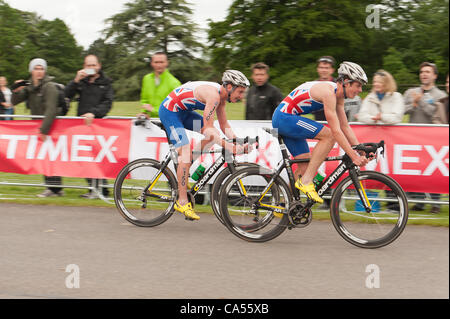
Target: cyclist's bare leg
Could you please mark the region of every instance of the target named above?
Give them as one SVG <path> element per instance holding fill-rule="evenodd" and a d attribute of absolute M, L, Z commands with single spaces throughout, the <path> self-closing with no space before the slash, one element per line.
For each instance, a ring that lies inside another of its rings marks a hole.
<path fill-rule="evenodd" d="M 307 163 L 299 163 L 298 162 L 297 167 L 294 173 L 295 180 L 296 180 L 301 176 L 303 176 L 306 170 L 309 163 L 310 162 L 305 162 Z M 301 154 L 295 157 L 295 159 L 308 159 L 311 157 L 311 153 L 304 153 L 306 154 Z"/>
<path fill-rule="evenodd" d="M 313 152 L 312 152 L 310 161 L 306 169 L 301 178 L 302 184 L 307 185 L 311 183 L 318 170 L 320 166 L 326 158 L 333 147 L 335 143 L 335 139 L 333 137 L 330 128 L 324 127 L 321 131 L 315 138 L 319 140 L 319 141 L 314 148 Z"/>
<path fill-rule="evenodd" d="M 194 161 L 201 155 L 196 152 L 202 151 L 202 153 L 204 153 L 208 152 L 210 148 L 215 144 L 213 142 L 214 138 L 213 136 L 209 137 L 209 139 L 207 135 L 205 138 L 201 140 L 201 142 L 194 146 L 194 151 L 197 153 L 193 154 L 193 161 Z"/>
<path fill-rule="evenodd" d="M 179 198 L 178 200 L 181 206 L 185 205 L 189 202 L 187 194 L 189 174 L 189 171 L 191 164 L 192 153 L 189 144 L 181 147 L 177 149 L 178 155 L 178 165 L 177 172 L 178 186 Z"/>

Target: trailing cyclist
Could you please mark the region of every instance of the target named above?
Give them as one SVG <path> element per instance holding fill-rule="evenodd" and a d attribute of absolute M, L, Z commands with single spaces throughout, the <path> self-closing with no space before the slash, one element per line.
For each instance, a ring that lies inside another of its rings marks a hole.
<path fill-rule="evenodd" d="M 294 174 L 297 181 L 295 186 L 312 200 L 323 204 L 323 200 L 317 193 L 313 181 L 315 174 L 336 142 L 350 157 L 355 165 L 362 166 L 368 164 L 368 159 L 354 151 L 351 147 L 359 144 L 358 140 L 348 123 L 344 108 L 344 99 L 353 98 L 360 94 L 363 86 L 368 82 L 365 72 L 359 65 L 351 62 L 343 62 L 338 69 L 338 77 L 336 82 L 319 81 L 307 82 L 299 86 L 283 100 L 274 113 L 273 118 L 273 127 L 278 130 L 291 154 L 297 159 L 310 158 L 310 163 L 299 164 Z M 302 116 L 309 113 L 323 109 L 330 128 L 328 128 L 317 122 Z M 311 155 L 306 139 L 315 139 L 319 140 Z"/>
<path fill-rule="evenodd" d="M 225 109 L 226 102 L 233 103 L 239 102 L 244 96 L 245 90 L 250 86 L 250 82 L 240 71 L 228 70 L 223 75 L 222 84 L 200 81 L 187 83 L 171 92 L 162 103 L 159 110 L 160 119 L 172 143 L 177 150 L 179 156 L 177 174 L 179 196 L 174 208 L 185 215 L 187 219 L 196 220 L 200 219 L 189 202 L 187 193 L 189 173 L 192 159 L 192 152 L 186 130 L 197 131 L 205 136 L 200 145 L 201 150 L 213 144 L 217 144 L 231 152 L 239 154 L 245 152 L 246 146 L 238 145 L 225 141 L 220 135 L 219 131 L 213 126 L 216 113 L 220 127 L 228 139 L 235 139 L 236 137 L 227 120 Z M 204 110 L 203 116 L 194 110 Z"/>

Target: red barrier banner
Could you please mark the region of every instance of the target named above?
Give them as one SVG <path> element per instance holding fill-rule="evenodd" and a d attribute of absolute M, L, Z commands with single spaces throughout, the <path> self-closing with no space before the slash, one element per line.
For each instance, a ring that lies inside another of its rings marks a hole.
<path fill-rule="evenodd" d="M 0 171 L 24 174 L 43 174 L 49 176 L 108 178 L 114 179 L 122 167 L 132 160 L 145 157 L 161 160 L 169 151 L 164 132 L 152 125 L 146 128 L 133 126 L 131 120 L 98 119 L 90 126 L 85 125 L 83 120 L 60 119 L 55 121 L 52 127 L 51 136 L 44 144 L 36 137 L 42 121 L 0 121 Z M 385 141 L 385 156 L 379 155 L 377 160 L 371 162 L 363 169 L 380 171 L 394 178 L 408 192 L 449 193 L 449 126 L 415 126 L 405 125 L 387 126 L 351 125 L 361 143 Z M 244 156 L 239 156 L 237 160 L 254 162 L 272 169 L 276 167 L 281 159 L 278 140 L 265 132 L 262 127 L 271 127 L 270 122 L 229 121 L 237 136 L 260 136 L 260 149 Z M 325 167 L 326 173 L 330 174 L 337 166 L 339 162 L 326 162 Z M 343 155 L 343 151 L 336 144 L 329 156 Z M 192 143 L 198 142 L 203 137 L 196 133 L 189 133 Z M 308 141 L 312 151 L 317 141 Z"/>
<path fill-rule="evenodd" d="M 370 170 L 376 170 L 392 177 L 400 184 L 405 191 L 414 192 L 441 193 L 449 194 L 449 131 L 448 127 L 430 126 L 380 126 L 352 125 L 352 128 L 361 143 L 385 141 L 385 151 L 384 156 L 379 155 L 376 161 L 372 161 L 363 169 Z M 326 172 L 329 174 L 337 167 L 338 163 L 328 162 Z M 342 150 L 335 148 L 330 155 L 343 154 Z"/>
<path fill-rule="evenodd" d="M 53 124 L 50 134 L 45 142 L 41 142 L 38 138 L 39 128 L 43 122 L 39 120 L 24 121 L 20 120 L 12 121 L 0 121 L 0 171 L 23 174 L 42 174 L 48 176 L 83 177 L 99 178 L 103 177 L 110 178 L 115 178 L 122 167 L 128 163 L 131 120 L 94 120 L 92 125 L 88 126 L 80 119 L 56 119 Z"/>

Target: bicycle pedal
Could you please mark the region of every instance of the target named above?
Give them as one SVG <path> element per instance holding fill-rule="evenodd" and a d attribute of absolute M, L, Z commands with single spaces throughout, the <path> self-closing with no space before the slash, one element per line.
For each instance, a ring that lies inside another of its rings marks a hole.
<path fill-rule="evenodd" d="M 185 220 L 190 221 L 194 221 L 196 220 L 188 217 L 185 217 Z"/>

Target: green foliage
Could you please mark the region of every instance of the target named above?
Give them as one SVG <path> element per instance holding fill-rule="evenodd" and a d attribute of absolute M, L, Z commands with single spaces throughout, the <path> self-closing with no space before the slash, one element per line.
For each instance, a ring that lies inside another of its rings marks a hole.
<path fill-rule="evenodd" d="M 184 0 L 161 1 L 157 0 L 136 0 L 126 4 L 124 11 L 106 20 L 107 26 L 104 32 L 105 37 L 98 40 L 89 48 L 89 52 L 97 54 L 103 62 L 104 71 L 115 80 L 114 87 L 117 100 L 139 100 L 142 77 L 151 72 L 146 59 L 154 52 L 165 52 L 169 57 L 171 63 L 170 72 L 182 82 L 198 79 L 206 79 L 202 76 L 210 77 L 210 68 L 206 62 L 195 57 L 193 53 L 200 53 L 205 47 L 196 40 L 195 34 L 197 30 L 196 26 L 190 19 L 192 11 L 188 2 Z"/>
<path fill-rule="evenodd" d="M 439 81 L 445 81 L 445 76 L 448 71 L 449 23 L 448 15 L 449 13 L 449 0 L 395 0 L 386 0 L 382 2 L 383 6 L 382 23 L 384 27 L 383 39 L 389 47 L 395 48 L 400 53 L 399 55 L 406 68 L 416 76 L 415 82 L 417 82 L 418 67 L 422 62 L 427 61 L 436 63 L 440 72 Z"/>
<path fill-rule="evenodd" d="M 2 0 L 0 0 L 0 74 L 8 78 L 10 83 L 20 78 L 29 78 L 28 64 L 30 60 L 36 57 L 44 58 L 48 63 L 49 67 L 48 74 L 55 76 L 55 81 L 65 83 L 74 76 L 74 73 L 80 65 L 82 48 L 77 45 L 76 41 L 68 28 L 62 20 L 58 19 L 51 21 L 45 20 L 36 15 L 35 13 L 25 12 L 12 8 Z"/>
<path fill-rule="evenodd" d="M 271 67 L 272 82 L 280 87 L 285 93 L 306 79 L 310 80 L 318 76 L 312 70 L 317 58 L 323 55 L 333 55 L 339 63 L 345 60 L 361 64 L 370 78 L 374 72 L 382 67 L 391 72 L 398 82 L 410 84 L 418 82 L 417 70 L 420 63 L 427 60 L 435 62 L 441 71 L 441 80 L 445 77 L 445 73 L 448 69 L 448 0 L 405 0 L 359 1 L 344 0 L 338 1 L 325 1 L 302 0 L 298 1 L 258 0 L 235 0 L 231 6 L 227 17 L 222 21 L 210 23 L 209 35 L 211 55 L 211 62 L 217 72 L 228 67 L 242 70 L 249 74 L 249 65 L 262 60 Z M 377 3 L 380 10 L 380 28 L 370 28 L 365 23 L 372 11 L 366 11 L 367 5 Z"/>

